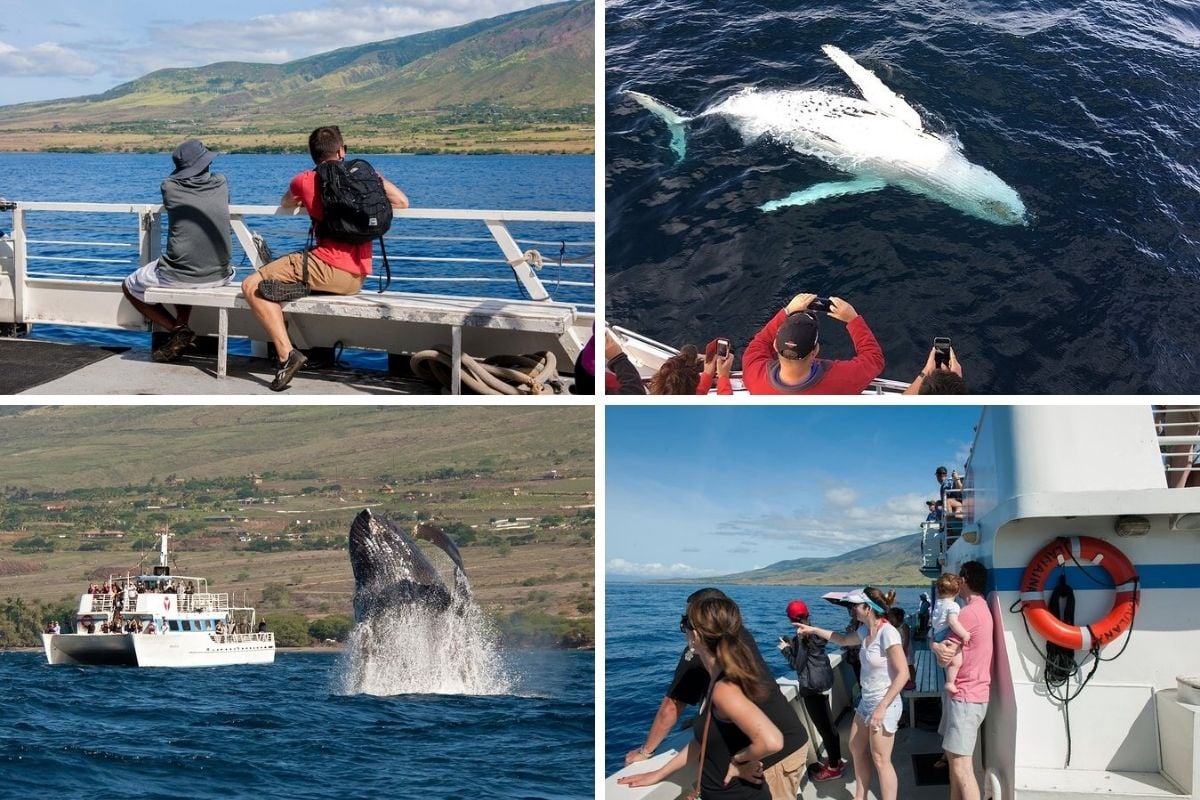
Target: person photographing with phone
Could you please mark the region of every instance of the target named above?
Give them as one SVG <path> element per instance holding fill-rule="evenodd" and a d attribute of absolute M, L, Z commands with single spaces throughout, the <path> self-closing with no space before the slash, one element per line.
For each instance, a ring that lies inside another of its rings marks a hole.
<path fill-rule="evenodd" d="M 734 351 L 728 339 L 718 338 L 709 342 L 705 350 L 703 371 L 700 376 L 696 391 L 697 395 L 705 395 L 709 393 L 712 387 L 715 374 L 718 395 L 733 395 L 733 389 L 731 379 L 734 357 Z"/>
<path fill-rule="evenodd" d="M 839 297 L 821 298 L 811 292 L 797 295 L 764 326 L 745 349 L 742 360 L 744 385 L 753 394 L 859 394 L 882 372 L 885 362 L 882 350 L 867 324 L 850 303 Z M 844 323 L 854 345 L 856 356 L 849 360 L 819 359 L 819 319 L 822 314 Z"/>
<path fill-rule="evenodd" d="M 962 376 L 962 368 L 951 345 L 951 340 L 947 337 L 936 337 L 923 368 L 903 394 L 907 395 L 928 394 L 942 395 L 957 394 L 969 394 L 968 389 Z"/>

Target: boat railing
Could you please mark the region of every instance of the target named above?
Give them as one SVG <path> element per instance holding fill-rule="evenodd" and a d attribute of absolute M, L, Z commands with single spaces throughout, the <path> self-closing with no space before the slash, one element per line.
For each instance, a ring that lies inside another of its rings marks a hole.
<path fill-rule="evenodd" d="M 1158 406 L 1154 408 L 1158 445 L 1164 468 L 1168 487 L 1178 487 L 1187 483 L 1187 477 L 1195 470 L 1200 469 L 1194 465 L 1197 457 L 1200 453 L 1200 406 Z"/>
<path fill-rule="evenodd" d="M 257 632 L 255 633 L 234 633 L 210 634 L 213 641 L 219 644 L 242 643 L 247 643 L 258 642 L 266 644 L 274 644 L 273 632 Z"/>
<path fill-rule="evenodd" d="M 113 308 L 89 301 L 116 288 L 129 272 L 159 257 L 163 241 L 162 204 L 19 202 L 12 204 L 12 233 L 0 243 L 0 276 L 11 280 L 11 287 L 0 286 L 0 323 L 48 322 L 57 324 L 144 330 L 146 323 L 138 314 L 125 314 L 114 322 Z M 403 264 L 421 263 L 429 274 L 416 276 L 403 269 L 394 270 L 394 280 L 442 287 L 517 283 L 525 296 L 534 301 L 552 301 L 551 291 L 567 287 L 585 290 L 590 301 L 573 304 L 594 309 L 594 212 L 427 209 L 396 210 L 392 233 L 384 237 L 390 248 L 387 261 Z M 252 219 L 304 216 L 304 210 L 265 205 L 231 205 L 232 233 L 252 270 L 264 265 L 263 239 L 249 224 Z M 543 235 L 518 240 L 511 227 L 537 226 L 581 232 L 577 235 L 553 239 Z M 96 215 L 121 215 L 132 219 L 114 241 L 107 227 L 96 223 Z M 53 232 L 41 236 L 41 226 L 30 223 L 44 216 Z M 450 253 L 451 246 L 470 252 Z"/>
<path fill-rule="evenodd" d="M 194 593 L 180 595 L 178 607 L 181 612 L 229 611 L 229 593 Z"/>
<path fill-rule="evenodd" d="M 921 524 L 921 545 L 922 559 L 921 570 L 924 575 L 931 576 L 940 574 L 945 563 L 945 548 L 946 538 L 942 523 L 937 521 L 926 521 Z"/>

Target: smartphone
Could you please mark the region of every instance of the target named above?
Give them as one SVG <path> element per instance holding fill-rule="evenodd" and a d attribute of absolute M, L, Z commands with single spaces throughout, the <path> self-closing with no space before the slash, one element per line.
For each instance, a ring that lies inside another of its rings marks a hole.
<path fill-rule="evenodd" d="M 730 343 L 727 339 L 719 338 L 717 341 L 716 355 L 720 358 L 728 356 Z"/>
<path fill-rule="evenodd" d="M 951 339 L 947 337 L 935 337 L 933 341 L 934 352 L 935 367 L 948 367 L 950 358 Z"/>
<path fill-rule="evenodd" d="M 821 297 L 817 297 L 811 301 L 806 310 L 813 312 L 828 312 L 831 306 L 831 302 L 829 298 Z"/>

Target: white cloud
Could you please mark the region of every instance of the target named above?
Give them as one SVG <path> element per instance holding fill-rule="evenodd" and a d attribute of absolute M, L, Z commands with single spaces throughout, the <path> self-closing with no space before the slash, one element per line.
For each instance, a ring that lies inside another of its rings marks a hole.
<path fill-rule="evenodd" d="M 98 73 L 101 69 L 98 65 L 84 58 L 72 50 L 53 42 L 45 42 L 22 49 L 0 41 L 0 76 L 15 77 L 43 77 L 86 76 Z"/>
<path fill-rule="evenodd" d="M 852 488 L 847 486 L 841 486 L 839 487 L 831 487 L 825 490 L 824 495 L 826 502 L 831 505 L 841 507 L 852 507 L 858 498 L 858 492 Z"/>
<path fill-rule="evenodd" d="M 681 577 L 696 576 L 702 574 L 711 574 L 711 570 L 703 571 L 689 565 L 680 563 L 665 565 L 657 562 L 653 563 L 637 564 L 618 558 L 608 560 L 606 570 L 609 574 L 618 575 L 650 577 Z"/>

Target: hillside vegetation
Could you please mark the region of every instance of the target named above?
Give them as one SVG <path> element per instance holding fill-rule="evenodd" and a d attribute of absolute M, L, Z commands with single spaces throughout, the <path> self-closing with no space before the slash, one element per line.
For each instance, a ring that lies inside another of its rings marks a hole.
<path fill-rule="evenodd" d="M 781 561 L 759 569 L 704 579 L 716 583 L 778 585 L 824 585 L 843 586 L 866 585 L 891 586 L 927 586 L 930 580 L 920 574 L 920 533 L 900 537 L 828 558 L 810 558 Z"/>
<path fill-rule="evenodd" d="M 134 573 L 157 562 L 157 533 L 170 529 L 173 572 L 208 579 L 213 589 L 242 596 L 274 625 L 346 632 L 354 583 L 346 547 L 350 520 L 365 506 L 405 527 L 424 519 L 440 525 L 459 544 L 477 598 L 512 642 L 586 645 L 594 636 L 594 450 L 591 408 L 204 407 L 81 407 L 28 409 L 0 417 L 0 480 L 4 497 L 0 513 L 0 644 L 28 643 L 48 613 L 63 617 L 89 582 Z"/>
<path fill-rule="evenodd" d="M 162 152 L 186 136 L 199 136 L 213 149 L 238 152 L 306 152 L 306 132 L 319 125 L 339 124 L 357 152 L 592 152 L 594 148 L 594 3 L 589 0 L 541 6 L 453 28 L 334 50 L 283 64 L 224 62 L 200 67 L 159 70 L 98 95 L 0 107 L 0 150 L 81 150 Z"/>

